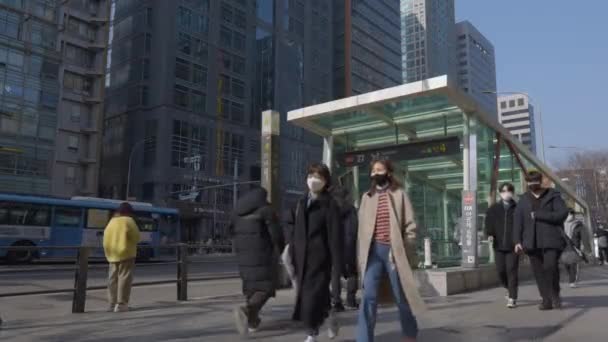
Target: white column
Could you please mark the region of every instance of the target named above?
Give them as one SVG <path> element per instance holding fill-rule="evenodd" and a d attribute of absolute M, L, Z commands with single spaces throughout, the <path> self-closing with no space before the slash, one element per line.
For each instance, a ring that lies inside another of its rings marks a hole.
<path fill-rule="evenodd" d="M 332 136 L 328 136 L 330 137 L 324 137 L 323 144 L 323 163 L 327 165 L 329 167 L 330 171 L 333 169 L 333 158 L 334 140 Z"/>

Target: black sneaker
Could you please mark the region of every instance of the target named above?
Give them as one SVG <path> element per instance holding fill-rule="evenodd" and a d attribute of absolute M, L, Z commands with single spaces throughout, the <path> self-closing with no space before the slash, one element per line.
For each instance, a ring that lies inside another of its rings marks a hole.
<path fill-rule="evenodd" d="M 539 308 L 540 311 L 548 311 L 553 310 L 553 305 L 549 303 L 541 303 L 538 308 Z"/>
<path fill-rule="evenodd" d="M 344 312 L 345 310 L 345 308 L 343 304 L 342 303 L 338 303 L 333 305 L 333 311 L 336 312 Z"/>
<path fill-rule="evenodd" d="M 562 302 L 561 297 L 560 297 L 553 299 L 552 304 L 552 305 L 555 309 L 560 310 L 562 309 Z"/>

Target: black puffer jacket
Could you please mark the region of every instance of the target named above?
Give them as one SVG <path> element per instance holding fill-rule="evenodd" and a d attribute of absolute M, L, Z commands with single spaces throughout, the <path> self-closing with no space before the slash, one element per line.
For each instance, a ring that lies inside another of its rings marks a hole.
<path fill-rule="evenodd" d="M 357 210 L 353 204 L 348 192 L 344 187 L 336 187 L 332 192 L 332 196 L 335 200 L 339 208 L 340 226 L 340 235 L 344 237 L 343 247 L 344 249 L 343 260 L 344 264 L 343 275 L 346 277 L 354 276 L 357 272 L 357 250 L 358 228 L 358 217 Z"/>
<path fill-rule="evenodd" d="M 515 211 L 517 205 L 515 201 L 510 201 L 506 207 L 503 201 L 500 201 L 492 206 L 488 209 L 486 216 L 485 223 L 486 232 L 488 236 L 492 236 L 494 240 L 493 246 L 495 250 L 507 252 L 510 251 L 514 251 L 513 234 L 513 220 Z"/>
<path fill-rule="evenodd" d="M 277 285 L 277 276 L 278 258 L 284 247 L 284 237 L 275 215 L 266 199 L 268 193 L 263 188 L 257 188 L 242 196 L 237 202 L 231 224 L 234 235 L 234 239 L 240 275 L 243 282 L 243 294 L 248 295 L 257 291 L 271 292 L 274 296 Z"/>
<path fill-rule="evenodd" d="M 568 209 L 559 192 L 553 189 L 547 189 L 540 198 L 540 204 L 538 209 L 534 210 L 534 196 L 529 192 L 523 195 L 517 207 L 514 218 L 514 244 L 521 243 L 525 251 L 530 251 L 540 249 L 554 249 L 563 250 L 565 243 L 563 236 L 564 222 L 568 215 Z M 530 214 L 534 212 L 534 217 Z"/>

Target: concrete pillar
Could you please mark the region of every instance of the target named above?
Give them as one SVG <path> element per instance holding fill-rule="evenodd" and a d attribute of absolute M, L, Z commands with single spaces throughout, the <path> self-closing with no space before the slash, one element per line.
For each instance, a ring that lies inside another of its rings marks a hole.
<path fill-rule="evenodd" d="M 269 110 L 262 113 L 262 129 L 261 133 L 262 137 L 261 152 L 261 186 L 268 191 L 268 200 L 272 205 L 275 210 L 280 210 L 280 148 L 280 113 L 273 110 Z"/>

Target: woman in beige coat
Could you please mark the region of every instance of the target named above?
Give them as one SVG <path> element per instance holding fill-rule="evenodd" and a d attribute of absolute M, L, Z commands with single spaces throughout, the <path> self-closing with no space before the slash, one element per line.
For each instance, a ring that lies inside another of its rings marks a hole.
<path fill-rule="evenodd" d="M 426 309 L 418 291 L 411 268 L 416 262 L 416 225 L 414 221 L 414 214 L 410 200 L 398 181 L 393 176 L 394 170 L 391 161 L 377 161 L 372 164 L 371 188 L 362 198 L 359 212 L 358 247 L 359 266 L 361 274 L 363 292 L 357 331 L 357 342 L 373 342 L 378 302 L 383 301 L 389 291 L 393 293 L 394 303 L 398 306 L 400 320 L 404 341 L 415 341 L 418 333 L 418 327 L 415 315 Z"/>

